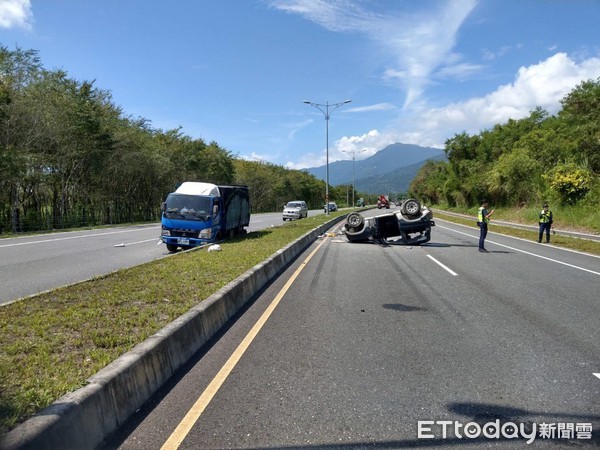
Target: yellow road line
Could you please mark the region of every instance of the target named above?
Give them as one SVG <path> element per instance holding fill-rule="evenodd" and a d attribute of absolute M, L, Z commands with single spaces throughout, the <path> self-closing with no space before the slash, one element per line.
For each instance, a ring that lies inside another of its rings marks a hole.
<path fill-rule="evenodd" d="M 253 327 L 211 382 L 192 407 L 162 447 L 161 450 L 176 450 L 181 444 L 219 389 L 241 358 L 286 293 L 309 261 L 326 241 L 324 238 L 323 241 L 308 256 L 297 269 L 271 303 Z"/>

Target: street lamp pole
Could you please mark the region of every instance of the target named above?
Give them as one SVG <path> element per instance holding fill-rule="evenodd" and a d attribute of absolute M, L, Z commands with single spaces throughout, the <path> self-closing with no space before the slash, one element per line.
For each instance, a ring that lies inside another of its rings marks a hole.
<path fill-rule="evenodd" d="M 354 148 L 353 150 L 341 150 L 345 153 L 349 153 L 352 157 L 353 165 L 352 164 L 353 169 L 352 186 L 352 202 L 353 208 L 356 206 L 355 201 L 355 158 L 357 153 L 367 152 L 366 148 L 357 152 Z"/>
<path fill-rule="evenodd" d="M 329 150 L 328 125 L 331 113 L 336 109 L 343 105 L 351 102 L 351 100 L 345 100 L 345 101 L 332 104 L 327 103 L 325 104 L 320 104 L 305 100 L 303 103 L 307 104 L 316 108 L 320 110 L 324 114 L 326 123 L 326 192 L 325 205 L 326 215 L 329 215 Z"/>

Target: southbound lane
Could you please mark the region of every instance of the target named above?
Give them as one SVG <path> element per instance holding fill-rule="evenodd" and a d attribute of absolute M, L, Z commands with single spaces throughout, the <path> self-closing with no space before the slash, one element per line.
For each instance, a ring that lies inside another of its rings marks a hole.
<path fill-rule="evenodd" d="M 164 245 L 159 245 L 160 224 L 152 224 L 67 232 L 0 239 L 0 305 L 48 290 L 75 283 L 168 256 L 169 253 Z M 282 213 L 253 214 L 247 231 L 255 231 L 282 224 Z M 309 215 L 323 214 L 321 210 L 309 211 Z"/>

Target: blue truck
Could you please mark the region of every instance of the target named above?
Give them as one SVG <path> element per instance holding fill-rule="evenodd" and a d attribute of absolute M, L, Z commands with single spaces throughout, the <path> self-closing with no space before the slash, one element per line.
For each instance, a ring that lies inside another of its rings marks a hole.
<path fill-rule="evenodd" d="M 235 185 L 223 186 L 200 182 L 183 182 L 175 192 L 169 194 L 162 205 L 161 234 L 161 239 L 170 252 L 176 252 L 179 246 L 184 249 L 219 241 L 223 239 L 247 233 L 244 227 L 249 226 L 250 216 L 250 201 L 248 187 Z"/>

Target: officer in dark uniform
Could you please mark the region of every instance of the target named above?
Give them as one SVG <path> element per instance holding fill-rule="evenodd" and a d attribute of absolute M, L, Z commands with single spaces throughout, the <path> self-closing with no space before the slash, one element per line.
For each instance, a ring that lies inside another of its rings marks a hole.
<path fill-rule="evenodd" d="M 484 244 L 487 235 L 488 229 L 488 224 L 490 220 L 490 216 L 494 213 L 494 210 L 490 211 L 487 211 L 488 201 L 484 199 L 481 204 L 481 206 L 478 211 L 478 220 L 477 224 L 479 225 L 480 229 L 479 248 L 479 252 L 483 252 L 487 253 L 488 251 L 485 249 Z"/>
<path fill-rule="evenodd" d="M 545 203 L 542 210 L 539 215 L 539 230 L 538 243 L 541 243 L 544 231 L 546 235 L 546 243 L 550 243 L 550 231 L 552 226 L 553 220 L 553 215 L 549 208 L 547 203 Z"/>

